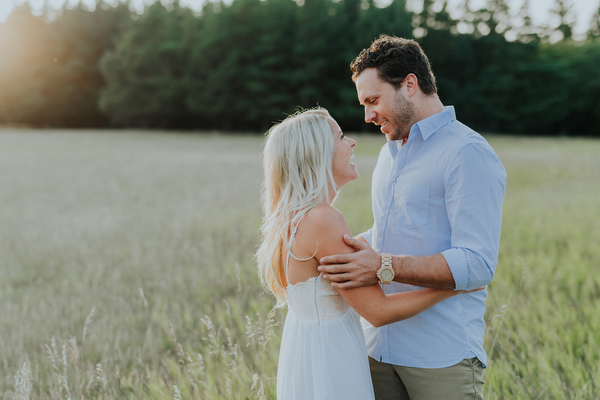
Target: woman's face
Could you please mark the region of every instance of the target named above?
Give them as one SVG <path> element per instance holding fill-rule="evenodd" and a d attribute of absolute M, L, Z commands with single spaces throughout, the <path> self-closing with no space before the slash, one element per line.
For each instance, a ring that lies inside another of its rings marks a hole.
<path fill-rule="evenodd" d="M 344 136 L 340 128 L 334 119 L 328 116 L 328 123 L 331 129 L 334 141 L 334 146 L 332 166 L 332 171 L 333 177 L 338 188 L 340 188 L 347 183 L 357 178 L 359 174 L 355 165 L 351 161 L 354 156 L 353 149 L 356 143 L 353 139 Z"/>

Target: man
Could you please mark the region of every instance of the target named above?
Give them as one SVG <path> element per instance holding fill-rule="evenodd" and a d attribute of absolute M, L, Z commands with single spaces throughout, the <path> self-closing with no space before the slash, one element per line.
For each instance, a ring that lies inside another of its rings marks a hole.
<path fill-rule="evenodd" d="M 414 290 L 423 287 L 473 290 L 489 284 L 493 278 L 497 261 L 506 173 L 498 157 L 483 137 L 456 120 L 453 107 L 445 107 L 438 97 L 435 79 L 426 56 L 415 41 L 381 35 L 351 63 L 351 68 L 360 103 L 365 109 L 365 121 L 379 125 L 387 140 L 379 155 L 372 182 L 373 228 L 355 238 L 345 237 L 346 242 L 357 249 L 356 253 L 322 258 L 320 269 L 333 286 L 343 289 L 380 282 L 385 293 Z M 487 359 L 483 346 L 486 290 L 455 296 L 410 319 L 378 328 L 363 321 L 376 399 L 482 399 L 483 373 Z"/>

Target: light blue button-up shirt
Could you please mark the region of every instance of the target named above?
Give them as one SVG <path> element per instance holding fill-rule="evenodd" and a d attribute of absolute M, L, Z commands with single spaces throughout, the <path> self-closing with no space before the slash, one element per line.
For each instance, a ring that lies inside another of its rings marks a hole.
<path fill-rule="evenodd" d="M 484 138 L 457 120 L 453 107 L 446 107 L 444 111 L 420 121 L 412 127 L 406 144 L 402 145 L 402 141 L 390 141 L 382 148 L 373 174 L 372 189 L 373 227 L 362 235 L 376 251 L 400 255 L 424 256 L 440 253 L 445 257 L 454 279 L 457 290 L 472 290 L 489 284 L 493 279 L 497 263 L 506 173 L 500 160 Z M 477 357 L 485 366 L 488 359 L 483 348 L 485 303 L 487 290 L 452 297 L 409 319 L 378 328 L 362 320 L 369 356 L 379 361 L 404 366 L 427 368 L 440 368 L 454 365 L 466 358 Z M 412 291 L 420 287 L 393 282 L 382 286 L 385 293 Z"/>

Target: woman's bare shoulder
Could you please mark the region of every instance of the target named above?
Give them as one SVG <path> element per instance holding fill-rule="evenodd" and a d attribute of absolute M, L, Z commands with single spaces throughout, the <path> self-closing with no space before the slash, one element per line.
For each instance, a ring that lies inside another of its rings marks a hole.
<path fill-rule="evenodd" d="M 306 220 L 306 224 L 320 231 L 324 230 L 327 231 L 341 229 L 348 229 L 347 223 L 341 212 L 336 208 L 329 206 L 316 206 L 308 211 L 304 219 Z"/>
<path fill-rule="evenodd" d="M 304 237 L 311 243 L 317 242 L 318 246 L 316 251 L 318 259 L 323 256 L 333 254 L 338 254 L 344 252 L 348 252 L 347 247 L 343 239 L 344 234 L 352 235 L 344 217 L 340 211 L 333 207 L 327 206 L 318 206 L 309 211 L 302 222 L 300 228 L 304 225 Z"/>
<path fill-rule="evenodd" d="M 346 224 L 340 211 L 333 207 L 327 206 L 316 206 L 307 211 L 299 223 L 294 239 L 293 251 L 296 256 L 304 258 L 309 257 L 313 257 L 318 253 L 318 249 L 326 245 L 328 240 L 332 235 L 331 231 L 340 230 L 341 232 L 342 227 L 341 223 Z"/>

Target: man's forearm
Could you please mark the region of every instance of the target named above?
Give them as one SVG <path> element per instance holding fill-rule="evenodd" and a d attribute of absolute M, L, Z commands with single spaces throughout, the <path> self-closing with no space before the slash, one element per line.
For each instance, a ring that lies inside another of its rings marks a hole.
<path fill-rule="evenodd" d="M 455 289 L 455 282 L 452 273 L 443 255 L 439 253 L 429 256 L 418 257 L 414 256 L 394 255 L 392 258 L 392 264 L 395 274 L 394 281 L 414 285 L 425 287 L 443 289 Z"/>

